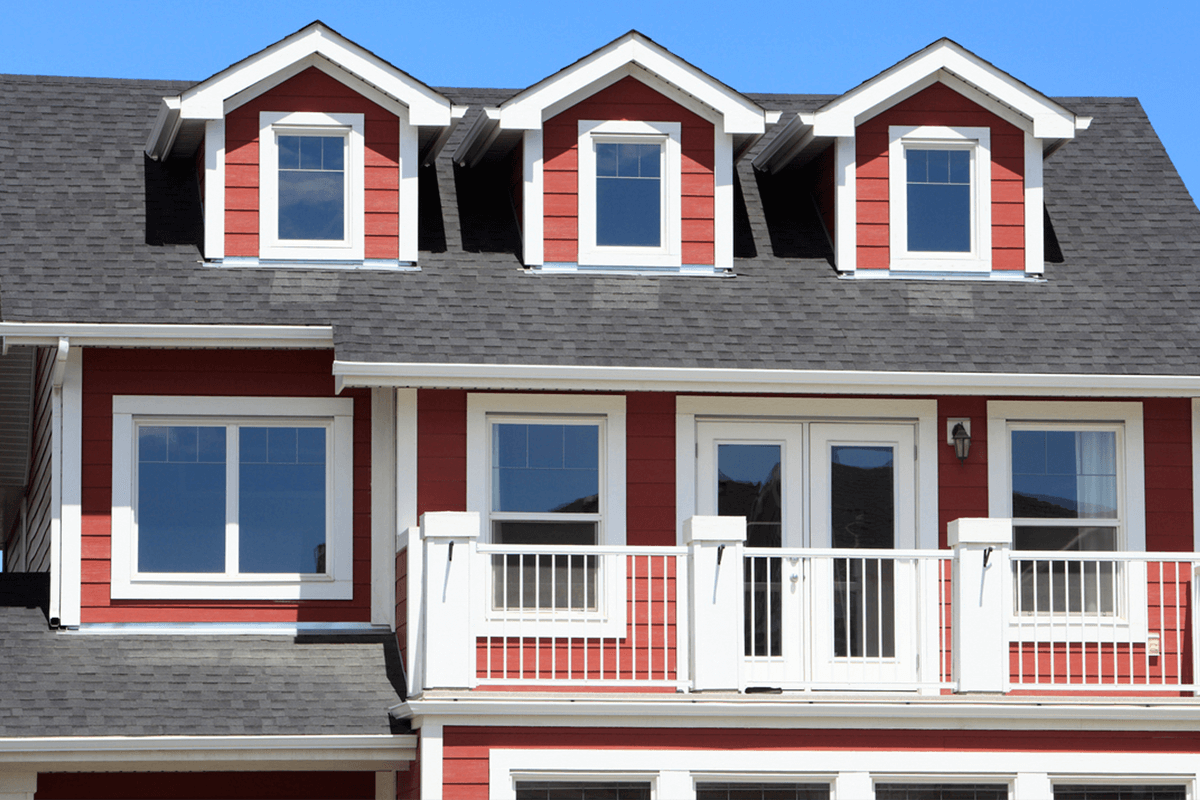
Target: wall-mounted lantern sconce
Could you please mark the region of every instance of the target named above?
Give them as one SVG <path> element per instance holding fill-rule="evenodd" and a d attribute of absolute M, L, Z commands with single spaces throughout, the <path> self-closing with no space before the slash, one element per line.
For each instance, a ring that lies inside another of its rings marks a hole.
<path fill-rule="evenodd" d="M 970 430 L 971 420 L 967 418 L 947 419 L 947 444 L 953 446 L 956 456 L 961 463 L 965 462 L 970 452 L 971 438 Z"/>

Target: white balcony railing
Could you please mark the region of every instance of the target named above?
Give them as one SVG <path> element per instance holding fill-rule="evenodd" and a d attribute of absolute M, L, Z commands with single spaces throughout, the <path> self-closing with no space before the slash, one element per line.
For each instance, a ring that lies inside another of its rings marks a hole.
<path fill-rule="evenodd" d="M 1009 520 L 958 520 L 950 524 L 948 551 L 765 549 L 744 548 L 745 524 L 740 518 L 696 517 L 685 523 L 686 547 L 585 547 L 476 544 L 479 522 L 475 514 L 447 513 L 423 516 L 422 529 L 401 535 L 404 550 L 398 560 L 399 622 L 411 695 L 434 689 L 499 689 L 524 686 L 614 687 L 650 691 L 905 691 L 932 694 L 972 692 L 1027 694 L 1097 692 L 1180 696 L 1195 693 L 1196 644 L 1191 627 L 1200 555 L 1012 552 Z"/>

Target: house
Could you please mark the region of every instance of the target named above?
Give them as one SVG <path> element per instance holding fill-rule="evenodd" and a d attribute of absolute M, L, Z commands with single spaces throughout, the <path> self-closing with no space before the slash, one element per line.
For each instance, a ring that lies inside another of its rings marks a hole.
<path fill-rule="evenodd" d="M 1196 310 L 1200 215 L 1136 99 L 1052 98 L 943 38 L 840 96 L 746 95 L 633 31 L 524 90 L 435 89 L 317 22 L 198 84 L 15 76 L 1 78 L 0 197 L 0 510 L 5 572 L 0 579 L 0 798 L 957 798 L 1177 800 L 1200 793 L 1200 713 L 1195 675 L 1200 318 Z"/>

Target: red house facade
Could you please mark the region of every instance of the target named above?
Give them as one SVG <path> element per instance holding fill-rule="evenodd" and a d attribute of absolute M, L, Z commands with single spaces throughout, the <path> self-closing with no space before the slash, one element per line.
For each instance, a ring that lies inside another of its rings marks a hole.
<path fill-rule="evenodd" d="M 27 130 L 0 169 L 7 226 L 0 236 L 0 403 L 1 630 L 10 701 L 0 711 L 0 798 L 956 798 L 1176 800 L 1200 791 L 1195 621 L 1199 532 L 1193 498 L 1200 461 L 1200 320 L 1190 302 L 1200 216 L 1136 100 L 1048 97 L 944 38 L 840 96 L 744 95 L 633 31 L 523 91 L 434 89 L 317 22 L 199 84 L 4 77 L 11 103 L 61 109 L 52 150 Z"/>

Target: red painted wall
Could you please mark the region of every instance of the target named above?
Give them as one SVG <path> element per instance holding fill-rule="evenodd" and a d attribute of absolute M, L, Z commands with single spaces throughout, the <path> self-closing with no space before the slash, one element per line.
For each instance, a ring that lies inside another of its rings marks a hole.
<path fill-rule="evenodd" d="M 353 503 L 354 599 L 346 601 L 180 601 L 112 600 L 110 596 L 112 440 L 112 395 L 164 395 L 334 397 L 331 351 L 261 351 L 90 349 L 85 354 L 83 371 L 82 566 L 82 622 L 207 621 L 370 621 L 370 403 L 368 390 L 348 390 L 341 395 L 354 398 L 354 498 Z"/>
<path fill-rule="evenodd" d="M 627 455 L 627 543 L 639 546 L 672 546 L 676 544 L 675 473 L 675 415 L 676 395 L 668 393 L 630 393 L 626 397 Z"/>
<path fill-rule="evenodd" d="M 997 751 L 1183 753 L 1200 752 L 1200 732 L 1157 732 L 1152 736 L 1130 736 L 1127 732 L 1019 730 L 1007 731 L 829 729 L 781 730 L 658 728 L 619 728 L 597 729 L 553 727 L 513 729 L 457 726 L 444 728 L 444 800 L 485 800 L 488 796 L 488 756 L 491 748 L 533 749 L 631 749 L 664 750 L 779 751 L 783 760 L 788 750 L 923 751 Z"/>
<path fill-rule="evenodd" d="M 271 772 L 43 773 L 39 774 L 35 800 L 150 800 L 169 797 L 175 800 L 284 800 L 372 800 L 375 796 L 374 772 L 331 772 Z"/>
<path fill-rule="evenodd" d="M 992 269 L 997 270 L 1024 270 L 1024 223 L 1023 192 L 1024 170 L 1024 135 L 1022 131 L 941 83 L 936 83 L 858 126 L 856 133 L 856 185 L 857 189 L 858 269 L 889 269 L 889 200 L 888 127 L 895 125 L 921 125 L 987 127 L 991 129 L 992 193 Z"/>
<path fill-rule="evenodd" d="M 466 418 L 467 392 L 459 390 L 418 390 L 418 465 L 417 488 L 418 514 L 433 511 L 466 511 Z"/>
<path fill-rule="evenodd" d="M 1147 550 L 1192 552 L 1193 548 L 1193 522 L 1191 400 L 1187 398 L 1156 398 L 1143 401 L 1143 424 L 1144 428 L 1146 532 Z"/>
<path fill-rule="evenodd" d="M 959 518 L 989 517 L 987 478 L 988 445 L 987 436 L 987 399 L 978 397 L 951 397 L 938 399 L 938 437 L 939 529 L 939 548 L 947 547 L 947 524 Z M 967 418 L 971 420 L 971 447 L 968 459 L 960 464 L 952 447 L 946 444 L 946 427 L 948 418 Z"/>
<path fill-rule="evenodd" d="M 576 262 L 578 255 L 578 161 L 578 120 L 632 120 L 681 123 L 682 179 L 682 263 L 708 265 L 714 264 L 714 129 L 712 124 L 630 76 L 622 79 L 545 122 L 543 127 L 544 259 L 548 262 Z"/>
<path fill-rule="evenodd" d="M 259 112 L 283 112 L 364 113 L 365 153 L 365 258 L 394 259 L 398 257 L 399 220 L 399 120 L 395 115 L 363 97 L 315 67 L 311 67 L 229 113 L 226 118 L 226 173 L 225 255 L 255 257 L 259 255 Z"/>

